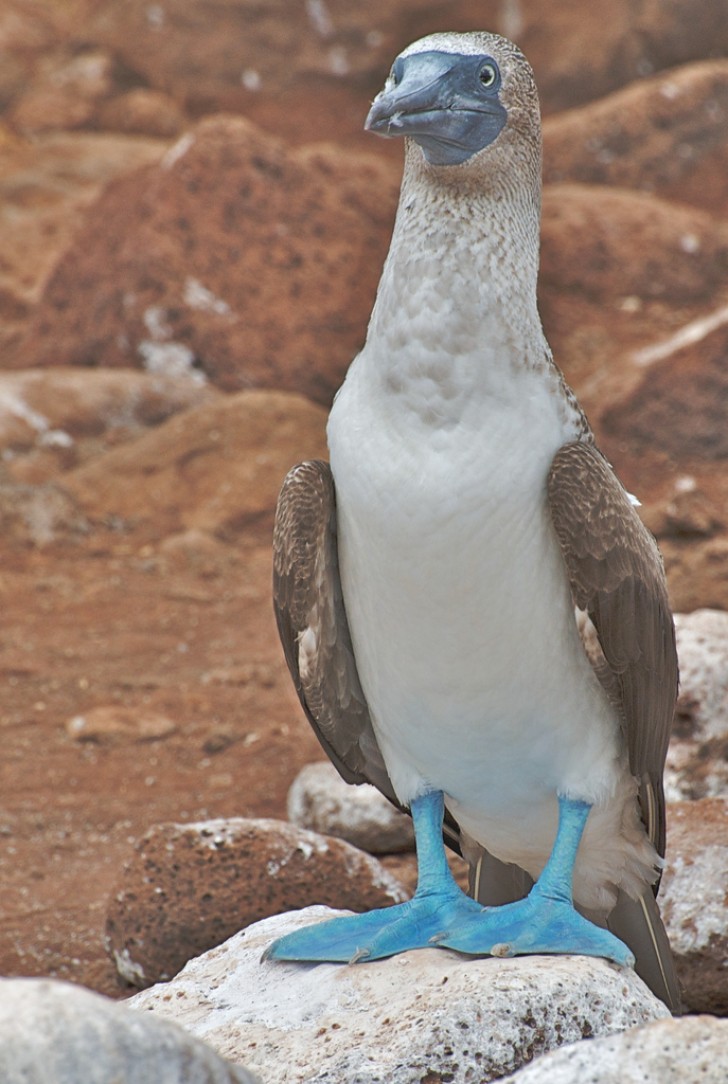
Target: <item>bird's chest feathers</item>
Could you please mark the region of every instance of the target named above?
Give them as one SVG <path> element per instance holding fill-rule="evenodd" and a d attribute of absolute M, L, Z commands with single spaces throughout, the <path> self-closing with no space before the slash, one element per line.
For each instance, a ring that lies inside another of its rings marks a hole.
<path fill-rule="evenodd" d="M 565 439 L 554 398 L 534 374 L 523 373 L 519 379 L 501 385 L 498 396 L 463 395 L 462 409 L 445 424 L 436 412 L 443 398 L 432 391 L 432 419 L 417 409 L 419 382 L 413 378 L 411 389 L 382 399 L 370 396 L 371 386 L 354 380 L 340 395 L 331 414 L 329 433 L 332 466 L 339 496 L 340 540 L 346 563 L 355 551 L 355 564 L 371 563 L 366 580 L 380 584 L 392 581 L 392 592 L 420 598 L 422 582 L 450 603 L 462 594 L 467 607 L 476 583 L 479 591 L 500 591 L 513 574 L 515 549 L 534 570 L 539 567 L 544 547 L 550 551 L 554 543 L 546 503 L 546 479 L 553 456 Z"/>

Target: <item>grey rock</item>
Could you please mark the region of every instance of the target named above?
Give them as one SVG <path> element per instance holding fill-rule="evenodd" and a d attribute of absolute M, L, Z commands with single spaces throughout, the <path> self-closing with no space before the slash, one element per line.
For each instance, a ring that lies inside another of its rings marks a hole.
<path fill-rule="evenodd" d="M 675 619 L 681 683 L 673 734 L 667 759 L 665 781 L 668 800 L 674 801 L 724 795 L 728 797 L 728 612 L 702 609 L 689 614 L 677 614 Z"/>
<path fill-rule="evenodd" d="M 713 798 L 668 805 L 668 840 L 667 863 L 662 882 L 659 903 L 673 951 L 686 1007 L 692 1011 L 728 1015 L 728 800 Z"/>
<path fill-rule="evenodd" d="M 190 963 L 173 981 L 136 994 L 127 1004 L 177 1022 L 232 1061 L 247 1064 L 269 1084 L 390 1084 L 419 1084 L 423 1081 L 492 1081 L 546 1051 L 584 1038 L 618 1032 L 668 1015 L 666 1009 L 631 970 L 622 970 L 602 960 L 582 957 L 467 958 L 444 949 L 417 950 L 386 960 L 354 965 L 279 963 L 260 959 L 271 940 L 300 926 L 340 914 L 318 906 L 261 921 Z"/>
<path fill-rule="evenodd" d="M 500 1084 L 694 1084 L 723 1084 L 728 1078 L 728 1023 L 709 1016 L 662 1020 L 619 1034 L 579 1043 L 548 1054 L 511 1076 L 502 1079 Z"/>
<path fill-rule="evenodd" d="M 357 785 L 347 784 L 332 765 L 327 761 L 307 765 L 301 770 L 291 786 L 288 796 L 288 817 L 295 824 L 314 831 L 342 839 L 371 854 L 385 854 L 414 849 L 414 836 L 411 818 L 399 811 L 373 786 L 367 784 Z"/>
<path fill-rule="evenodd" d="M 170 1022 L 154 1015 L 129 1012 L 123 1005 L 72 984 L 42 979 L 15 978 L 0 980 L 0 1080 L 5 1084 L 120 1084 L 124 1082 L 164 1084 L 256 1084 L 256 1078 L 243 1068 L 230 1064 L 201 1042 Z"/>

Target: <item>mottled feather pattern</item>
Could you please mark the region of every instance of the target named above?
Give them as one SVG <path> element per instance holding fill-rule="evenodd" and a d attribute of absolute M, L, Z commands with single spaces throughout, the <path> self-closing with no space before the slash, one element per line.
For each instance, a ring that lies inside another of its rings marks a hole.
<path fill-rule="evenodd" d="M 632 772 L 640 783 L 644 818 L 659 854 L 664 855 L 665 838 L 662 775 L 677 694 L 678 672 L 674 630 L 661 558 L 657 546 L 638 516 L 603 455 L 592 445 L 576 442 L 564 446 L 555 456 L 548 479 L 548 493 L 554 526 L 565 559 L 575 605 L 587 612 L 594 626 L 607 669 L 605 687 L 611 698 L 616 694 Z"/>
<path fill-rule="evenodd" d="M 368 715 L 356 674 L 345 618 L 338 620 L 336 611 L 343 608 L 336 566 L 335 527 L 335 501 L 329 467 L 322 461 L 310 461 L 293 468 L 284 481 L 277 507 L 274 534 L 274 608 L 287 663 L 303 707 L 329 754 L 334 753 L 340 771 L 351 782 L 362 782 L 360 757 L 356 756 L 356 744 L 360 731 L 368 725 Z M 316 638 L 312 664 L 303 675 L 299 665 L 300 638 L 308 630 Z M 339 718 L 329 708 L 332 698 L 341 714 L 346 714 L 352 725 L 342 729 Z"/>
<path fill-rule="evenodd" d="M 357 672 L 341 590 L 336 541 L 336 506 L 334 484 L 327 462 L 313 459 L 295 466 L 286 477 L 278 500 L 274 531 L 273 599 L 276 619 L 288 667 L 304 710 L 323 748 L 347 783 L 371 782 L 393 801 L 394 793 L 374 733 Z M 315 650 L 310 653 L 305 674 L 299 667 L 300 639 L 309 629 L 315 638 Z"/>

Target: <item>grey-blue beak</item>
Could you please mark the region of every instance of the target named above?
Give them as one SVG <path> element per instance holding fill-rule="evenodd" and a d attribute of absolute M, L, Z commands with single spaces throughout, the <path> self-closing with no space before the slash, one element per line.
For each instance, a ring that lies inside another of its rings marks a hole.
<path fill-rule="evenodd" d="M 496 61 L 489 57 L 455 54 L 437 51 L 429 51 L 398 58 L 392 70 L 390 85 L 375 98 L 365 123 L 365 129 L 386 137 L 409 136 L 421 146 L 428 162 L 437 165 L 455 165 L 463 162 L 495 140 L 506 123 L 507 113 L 499 98 L 500 74 Z"/>

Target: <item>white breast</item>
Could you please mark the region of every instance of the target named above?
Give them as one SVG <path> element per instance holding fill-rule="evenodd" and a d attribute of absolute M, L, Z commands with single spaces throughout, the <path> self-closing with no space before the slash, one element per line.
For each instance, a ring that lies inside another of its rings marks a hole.
<path fill-rule="evenodd" d="M 553 840 L 556 790 L 593 801 L 604 798 L 616 785 L 619 755 L 616 719 L 585 657 L 578 638 L 564 565 L 546 505 L 545 481 L 553 455 L 566 439 L 562 407 L 542 375 L 524 370 L 481 397 L 475 390 L 459 412 L 447 413 L 453 394 L 436 411 L 424 409 L 429 394 L 423 381 L 402 381 L 399 392 L 382 390 L 362 357 L 354 364 L 331 413 L 328 434 L 337 495 L 340 562 L 345 601 L 361 680 L 393 784 L 405 803 L 428 786 L 444 790 L 465 828 L 501 856 L 522 857 L 523 839 L 545 859 Z"/>

